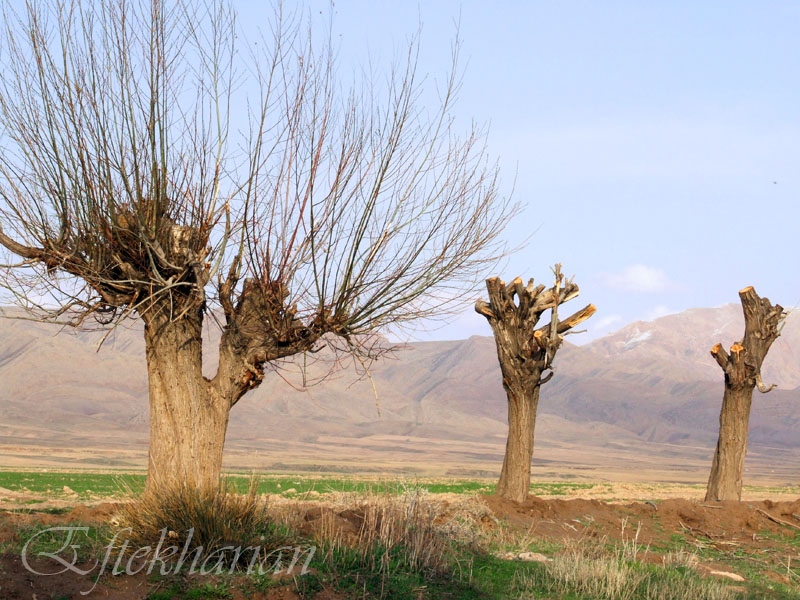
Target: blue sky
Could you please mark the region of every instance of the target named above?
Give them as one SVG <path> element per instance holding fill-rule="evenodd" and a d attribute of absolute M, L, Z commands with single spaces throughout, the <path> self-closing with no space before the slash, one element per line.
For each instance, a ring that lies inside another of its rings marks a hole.
<path fill-rule="evenodd" d="M 490 122 L 489 150 L 501 160 L 507 191 L 515 179 L 515 198 L 527 208 L 507 234 L 515 242 L 535 232 L 527 246 L 512 258 L 501 276 L 508 280 L 517 275 L 547 280 L 551 264 L 560 261 L 583 289 L 574 309 L 591 300 L 599 309 L 582 338 L 596 337 L 630 322 L 690 308 L 738 302 L 737 291 L 748 284 L 785 306 L 800 304 L 798 228 L 800 224 L 798 161 L 800 157 L 800 2 L 461 2 L 442 0 L 424 3 L 340 0 L 332 7 L 342 63 L 389 59 L 422 22 L 422 70 L 436 76 L 446 72 L 455 20 L 459 20 L 466 70 L 457 116 L 465 121 Z M 425 334 L 421 338 L 457 338 L 490 333 L 487 325 L 468 308 L 450 326 Z M 315 0 L 306 5 L 326 12 L 329 3 Z M 242 3 L 243 15 L 255 7 Z"/>
<path fill-rule="evenodd" d="M 342 70 L 355 69 L 369 61 L 386 66 L 422 24 L 420 71 L 441 78 L 449 67 L 451 45 L 459 20 L 465 76 L 456 115 L 466 128 L 471 120 L 489 124 L 489 150 L 502 163 L 504 186 L 526 209 L 506 233 L 512 245 L 533 234 L 525 248 L 511 257 L 500 276 L 508 281 L 518 275 L 549 282 L 551 264 L 562 262 L 566 273 L 575 275 L 582 292 L 573 309 L 592 301 L 598 309 L 581 341 L 596 337 L 634 321 L 690 308 L 738 301 L 737 291 L 748 284 L 785 306 L 800 304 L 799 249 L 800 193 L 800 2 L 675 1 L 666 2 L 570 1 L 462 1 L 306 0 L 303 5 L 315 16 L 331 12 Z M 487 324 L 468 307 L 449 326 L 418 334 L 421 339 L 452 339 L 491 334 Z M 235 0 L 243 26 L 268 25 L 270 4 L 261 0 Z"/>

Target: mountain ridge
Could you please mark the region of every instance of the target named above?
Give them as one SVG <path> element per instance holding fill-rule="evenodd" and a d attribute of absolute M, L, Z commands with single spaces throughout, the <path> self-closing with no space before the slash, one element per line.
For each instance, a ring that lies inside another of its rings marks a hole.
<path fill-rule="evenodd" d="M 296 365 L 287 362 L 233 408 L 227 443 L 232 464 L 259 465 L 292 462 L 281 454 L 291 453 L 302 462 L 342 461 L 431 463 L 449 469 L 469 465 L 482 468 L 501 462 L 506 430 L 506 406 L 493 339 L 474 335 L 464 340 L 413 343 L 369 368 L 377 399 L 369 379 L 345 372 L 305 391 Z M 536 430 L 537 457 L 547 462 L 548 452 L 593 457 L 600 448 L 625 461 L 670 454 L 699 462 L 713 448 L 722 390 L 722 373 L 707 352 L 717 341 L 729 346 L 744 331 L 741 310 L 736 304 L 709 309 L 699 309 L 630 324 L 613 333 L 580 346 L 565 343 L 555 361 L 556 377 L 543 387 Z M 144 346 L 139 325 L 117 330 L 97 353 L 101 332 L 60 332 L 30 321 L 0 319 L 0 452 L 7 457 L 25 454 L 25 448 L 60 448 L 65 457 L 69 448 L 93 448 L 92 459 L 75 456 L 74 461 L 119 460 L 140 466 L 148 435 L 147 391 Z M 800 451 L 800 320 L 793 312 L 764 364 L 764 380 L 782 385 L 768 395 L 756 394 L 751 422 L 751 447 L 792 454 Z M 206 374 L 213 374 L 215 333 L 209 330 L 204 338 Z M 326 365 L 311 364 L 308 374 L 319 377 Z"/>

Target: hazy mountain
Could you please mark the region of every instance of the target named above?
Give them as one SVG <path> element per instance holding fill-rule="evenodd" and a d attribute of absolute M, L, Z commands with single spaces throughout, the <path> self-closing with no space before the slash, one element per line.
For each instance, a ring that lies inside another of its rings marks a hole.
<path fill-rule="evenodd" d="M 720 380 L 720 368 L 709 355 L 710 349 L 720 341 L 727 349 L 735 340 L 741 340 L 744 330 L 744 321 L 741 306 L 737 304 L 728 304 L 720 307 L 693 309 L 678 314 L 668 315 L 651 322 L 635 322 L 610 335 L 596 340 L 587 346 L 596 353 L 634 370 L 644 376 L 662 377 L 675 381 Z M 800 317 L 795 310 L 790 310 L 780 337 L 775 342 L 764 364 L 763 378 L 775 383 L 785 390 L 797 388 L 800 384 Z"/>
<path fill-rule="evenodd" d="M 504 440 L 506 407 L 492 338 L 474 336 L 462 341 L 414 343 L 372 366 L 370 372 L 379 395 L 376 400 L 370 379 L 354 377 L 352 368 L 304 391 L 296 365 L 286 364 L 233 409 L 228 442 L 233 453 L 257 453 L 266 463 L 315 460 L 341 449 L 341 456 L 368 456 L 373 462 L 389 455 L 406 460 L 476 463 L 496 461 Z M 637 322 L 584 346 L 564 345 L 556 360 L 556 377 L 542 389 L 536 447 L 641 448 L 643 453 L 688 453 L 714 446 L 722 389 L 722 373 L 707 351 L 718 341 L 729 347 L 743 332 L 741 309 L 734 304 L 711 309 L 695 309 L 647 322 Z M 66 449 L 80 447 L 102 448 L 110 462 L 129 451 L 140 457 L 147 443 L 147 389 L 141 328 L 118 328 L 97 352 L 103 333 L 77 333 L 27 321 L 0 319 L 0 454 L 24 453 L 28 445 Z M 800 448 L 800 319 L 792 313 L 765 363 L 764 379 L 782 386 L 766 396 L 756 393 L 751 424 L 752 444 L 789 449 Z M 209 330 L 206 342 L 209 375 L 213 373 L 216 334 Z M 310 380 L 321 375 L 330 366 L 323 363 L 307 366 Z"/>

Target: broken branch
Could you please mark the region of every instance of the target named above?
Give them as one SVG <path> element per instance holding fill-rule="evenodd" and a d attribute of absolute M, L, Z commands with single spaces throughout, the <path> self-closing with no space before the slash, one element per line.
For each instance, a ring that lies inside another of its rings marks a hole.
<path fill-rule="evenodd" d="M 712 355 L 723 370 L 727 372 L 730 364 L 730 360 L 729 356 L 722 346 L 722 343 L 717 343 L 710 351 L 711 355 Z"/>
<path fill-rule="evenodd" d="M 557 328 L 557 334 L 563 334 L 577 325 L 591 317 L 597 310 L 593 304 L 590 304 L 585 307 L 564 320 L 559 321 Z M 549 337 L 551 328 L 550 323 L 536 331 L 541 331 L 545 337 Z"/>
<path fill-rule="evenodd" d="M 774 389 L 778 387 L 777 384 L 771 384 L 768 386 L 765 385 L 762 380 L 761 374 L 760 372 L 756 374 L 755 380 L 757 388 L 759 392 L 763 393 L 767 393 Z"/>

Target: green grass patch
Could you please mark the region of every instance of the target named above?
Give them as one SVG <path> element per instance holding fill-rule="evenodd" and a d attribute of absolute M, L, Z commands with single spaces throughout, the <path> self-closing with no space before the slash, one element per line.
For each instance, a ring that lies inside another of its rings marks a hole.
<path fill-rule="evenodd" d="M 48 524 L 23 524 L 16 527 L 13 538 L 0 543 L 0 553 L 20 554 L 27 543 L 26 554 L 29 558 L 34 559 L 41 553 L 48 554 L 55 554 L 64 547 L 68 533 L 62 528 L 67 527 L 79 527 L 83 529 L 73 531 L 69 546 L 74 545 L 77 558 L 79 562 L 95 560 L 102 557 L 109 538 L 109 528 L 105 526 L 94 526 L 75 522 L 56 526 Z M 72 550 L 67 550 L 70 558 Z"/>
<path fill-rule="evenodd" d="M 382 479 L 373 477 L 348 477 L 313 475 L 258 474 L 258 494 L 294 494 L 300 496 L 309 492 L 326 493 L 354 493 L 403 494 L 411 488 L 437 494 L 444 493 L 462 494 L 485 493 L 495 493 L 496 481 L 483 479 L 409 478 Z M 144 490 L 145 478 L 144 473 L 107 473 L 28 471 L 0 471 L 0 487 L 19 492 L 58 497 L 70 495 L 64 491 L 65 486 L 76 493 L 83 500 L 93 497 L 123 496 Z M 592 488 L 601 484 L 554 481 L 534 481 L 531 486 L 531 494 L 541 496 L 568 496 L 575 491 Z M 234 473 L 225 476 L 232 490 L 242 493 L 247 492 L 253 475 Z M 42 501 L 33 499 L 25 502 L 34 504 Z"/>
<path fill-rule="evenodd" d="M 126 474 L 104 473 L 8 471 L 0 471 L 0 487 L 19 492 L 27 492 L 39 495 L 61 496 L 65 494 L 64 487 L 68 487 L 81 497 L 86 498 L 92 495 L 107 496 L 123 494 L 130 490 L 137 492 L 144 489 L 145 476 L 141 474 Z"/>
<path fill-rule="evenodd" d="M 215 584 L 205 583 L 187 591 L 185 595 L 188 600 L 204 600 L 225 599 L 232 598 L 233 594 L 229 583 L 219 583 Z"/>
<path fill-rule="evenodd" d="M 791 554 L 798 542 L 796 536 L 782 536 L 765 532 L 759 536 L 785 544 L 787 552 L 777 551 L 769 553 L 761 551 L 756 553 L 744 546 L 733 546 L 724 550 L 714 545 L 714 541 L 702 536 L 693 537 L 675 533 L 671 537 L 669 543 L 651 547 L 650 550 L 657 553 L 682 550 L 696 554 L 699 560 L 707 564 L 713 564 L 716 570 L 733 572 L 743 575 L 748 592 L 743 598 L 783 600 L 800 600 L 800 587 L 796 585 L 788 585 L 777 581 L 768 575 L 769 572 L 782 572 L 791 571 L 796 582 L 800 583 L 800 565 L 783 567 L 768 559 L 773 555 L 785 558 L 787 553 Z"/>
<path fill-rule="evenodd" d="M 603 487 L 610 490 L 612 486 L 605 484 L 566 482 L 534 482 L 531 485 L 531 493 L 534 495 L 545 496 L 543 495 L 562 496 L 566 496 L 575 491 L 599 487 Z"/>

